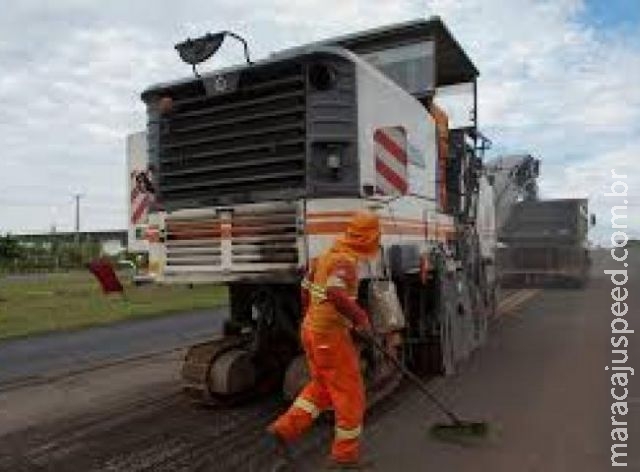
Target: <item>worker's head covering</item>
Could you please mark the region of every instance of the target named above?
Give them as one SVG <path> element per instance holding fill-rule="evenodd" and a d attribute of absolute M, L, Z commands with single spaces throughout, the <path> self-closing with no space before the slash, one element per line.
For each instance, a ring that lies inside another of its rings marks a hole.
<path fill-rule="evenodd" d="M 347 227 L 345 232 L 336 242 L 336 249 L 345 249 L 361 258 L 370 258 L 374 257 L 378 254 L 380 243 L 380 221 L 377 215 L 367 211 L 361 211 L 354 214 Z"/>

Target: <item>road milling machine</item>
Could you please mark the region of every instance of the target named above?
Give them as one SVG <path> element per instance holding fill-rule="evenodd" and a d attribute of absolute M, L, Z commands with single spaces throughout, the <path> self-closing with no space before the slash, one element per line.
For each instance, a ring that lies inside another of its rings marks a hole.
<path fill-rule="evenodd" d="M 396 290 L 405 318 L 399 322 L 380 312 L 373 320 L 377 338 L 415 372 L 449 374 L 485 340 L 488 319 L 495 310 L 495 220 L 492 188 L 483 172 L 482 158 L 488 142 L 477 129 L 477 69 L 439 17 L 433 17 L 296 47 L 251 63 L 245 42 L 246 64 L 199 74 L 196 63 L 212 55 L 226 37 L 242 38 L 229 32 L 208 35 L 176 45 L 181 57 L 193 67 L 194 77 L 153 86 L 141 94 L 148 110 L 147 149 L 156 209 L 150 213 L 146 236 L 149 241 L 150 270 L 159 284 L 223 283 L 229 287 L 230 313 L 220 337 L 189 348 L 182 370 L 185 391 L 200 402 L 227 405 L 260 393 L 283 388 L 290 397 L 304 381 L 305 368 L 299 340 L 301 278 L 311 260 L 330 247 L 355 211 L 367 209 L 378 213 L 382 223 L 381 251 L 376 261 L 361 268 L 360 303 L 367 308 L 373 284 L 384 282 Z M 383 357 L 363 345 L 361 357 L 369 398 L 374 399 L 392 390 L 400 382 L 395 370 Z"/>

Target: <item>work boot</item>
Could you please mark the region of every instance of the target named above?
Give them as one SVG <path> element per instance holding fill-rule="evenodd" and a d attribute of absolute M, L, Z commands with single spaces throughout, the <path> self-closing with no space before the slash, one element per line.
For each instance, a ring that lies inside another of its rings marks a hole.
<path fill-rule="evenodd" d="M 286 471 L 293 470 L 294 463 L 290 449 L 286 441 L 273 429 L 270 426 L 267 430 L 267 434 L 271 443 L 273 449 L 279 460 L 274 464 L 273 471 Z"/>
<path fill-rule="evenodd" d="M 337 461 L 330 457 L 327 461 L 325 469 L 328 470 L 340 471 L 359 470 L 368 470 L 373 465 L 373 461 L 360 460 L 347 462 Z"/>

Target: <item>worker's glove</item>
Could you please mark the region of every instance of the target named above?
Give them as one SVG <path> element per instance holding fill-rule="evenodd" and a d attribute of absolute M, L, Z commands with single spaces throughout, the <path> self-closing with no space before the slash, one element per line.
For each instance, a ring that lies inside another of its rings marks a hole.
<path fill-rule="evenodd" d="M 372 327 L 369 321 L 367 319 L 366 321 L 358 323 L 354 326 L 354 330 L 355 328 L 358 332 L 367 333 L 371 333 L 372 331 Z"/>

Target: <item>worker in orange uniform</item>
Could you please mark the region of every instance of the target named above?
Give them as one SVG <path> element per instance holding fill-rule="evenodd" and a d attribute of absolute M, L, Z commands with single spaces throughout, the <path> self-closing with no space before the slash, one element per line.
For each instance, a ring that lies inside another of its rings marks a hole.
<path fill-rule="evenodd" d="M 314 260 L 302 284 L 302 295 L 305 312 L 301 332 L 302 342 L 312 379 L 303 389 L 288 411 L 269 426 L 268 431 L 276 438 L 283 449 L 310 427 L 313 421 L 322 411 L 332 407 L 335 412 L 335 434 L 332 446 L 330 468 L 360 468 L 360 439 L 365 408 L 365 395 L 358 354 L 351 336 L 350 329 L 371 330 L 368 315 L 356 302 L 359 281 L 357 270 L 359 261 L 375 258 L 378 254 L 380 242 L 380 225 L 378 217 L 368 212 L 358 212 L 351 220 L 345 232 L 326 253 Z"/>

